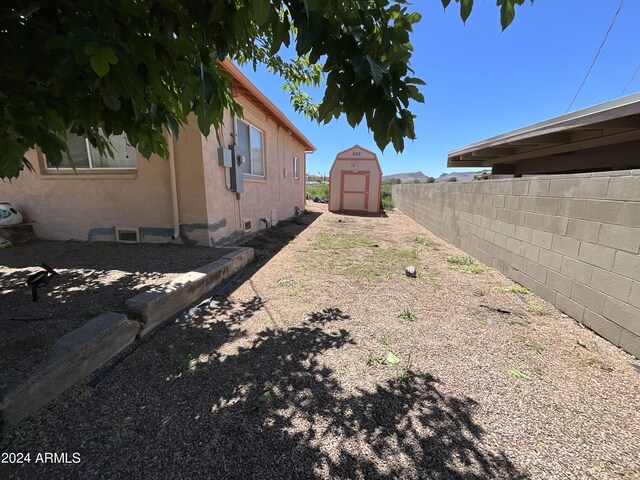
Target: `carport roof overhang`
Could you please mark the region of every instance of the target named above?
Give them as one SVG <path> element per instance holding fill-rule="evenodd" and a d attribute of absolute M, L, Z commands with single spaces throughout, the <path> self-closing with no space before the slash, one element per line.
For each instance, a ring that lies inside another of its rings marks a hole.
<path fill-rule="evenodd" d="M 508 171 L 504 167 L 533 163 L 541 159 L 567 161 L 566 170 L 580 170 L 580 165 L 574 165 L 581 160 L 572 153 L 576 152 L 630 142 L 640 141 L 640 93 L 638 93 L 588 108 L 553 118 L 549 120 L 480 141 L 452 151 L 448 155 L 447 167 L 492 167 L 501 166 L 503 170 Z"/>

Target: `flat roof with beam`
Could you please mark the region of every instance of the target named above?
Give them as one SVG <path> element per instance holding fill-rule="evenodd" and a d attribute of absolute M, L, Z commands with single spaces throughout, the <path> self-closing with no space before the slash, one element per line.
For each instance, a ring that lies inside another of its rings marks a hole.
<path fill-rule="evenodd" d="M 581 110 L 477 142 L 449 152 L 447 167 L 492 167 L 493 174 L 513 174 L 517 176 L 524 174 L 561 173 L 636 168 L 640 167 L 640 92 L 626 97 Z"/>

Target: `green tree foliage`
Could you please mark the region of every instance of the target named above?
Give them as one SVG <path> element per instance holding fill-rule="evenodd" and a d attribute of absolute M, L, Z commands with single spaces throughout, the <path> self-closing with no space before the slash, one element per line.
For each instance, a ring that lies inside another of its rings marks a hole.
<path fill-rule="evenodd" d="M 426 181 L 426 183 L 433 183 L 435 182 L 435 178 L 430 176 L 429 176 Z"/>
<path fill-rule="evenodd" d="M 458 181 L 456 177 L 452 177 L 448 179 L 447 182 L 456 182 Z"/>
<path fill-rule="evenodd" d="M 175 136 L 193 112 L 204 136 L 221 123 L 225 109 L 241 114 L 232 94 L 230 77 L 219 64 L 225 57 L 241 63 L 263 64 L 285 79 L 295 109 L 325 124 L 343 113 L 352 127 L 365 120 L 381 150 L 391 143 L 396 151 L 403 151 L 405 139 L 415 139 L 414 116 L 409 109 L 411 103 L 424 101 L 417 87 L 424 83 L 414 76 L 409 64 L 413 50 L 409 35 L 421 16 L 409 10 L 407 1 L 377 0 L 170 0 L 13 0 L 0 9 L 0 51 L 4 52 L 0 77 L 0 178 L 16 178 L 24 168 L 32 168 L 23 154 L 38 144 L 50 163 L 58 166 L 70 154 L 66 142 L 67 132 L 86 136 L 102 153 L 111 151 L 104 136 L 124 133 L 146 158 L 155 153 L 166 157 L 167 147 L 163 131 L 170 130 Z M 504 25 L 512 20 L 513 5 L 524 3 L 520 0 L 498 0 Z M 326 86 L 319 105 L 302 89 L 306 86 Z M 458 0 L 465 21 L 473 1 Z"/>
<path fill-rule="evenodd" d="M 500 7 L 500 19 L 503 32 L 513 21 L 515 17 L 515 9 L 516 5 L 520 6 L 524 4 L 527 0 L 497 0 L 497 6 Z M 474 0 L 454 0 L 460 7 L 460 16 L 465 23 L 472 11 Z M 445 10 L 449 5 L 452 0 L 441 0 Z M 535 0 L 530 0 L 532 4 Z"/>

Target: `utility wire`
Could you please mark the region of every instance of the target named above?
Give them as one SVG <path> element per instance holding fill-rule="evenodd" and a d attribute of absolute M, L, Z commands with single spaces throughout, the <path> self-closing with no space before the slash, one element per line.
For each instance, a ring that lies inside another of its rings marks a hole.
<path fill-rule="evenodd" d="M 578 90 L 572 100 L 566 112 L 565 113 L 569 112 L 574 103 L 582 89 L 594 66 L 610 33 L 621 10 L 624 2 L 624 0 L 621 0 L 618 8 L 607 31 L 599 48 L 584 78 Z"/>
<path fill-rule="evenodd" d="M 640 70 L 640 65 L 639 63 L 633 74 L 631 78 L 627 83 L 623 89 L 621 95 L 622 96 L 625 94 L 626 90 L 629 86 L 634 80 L 637 74 Z"/>

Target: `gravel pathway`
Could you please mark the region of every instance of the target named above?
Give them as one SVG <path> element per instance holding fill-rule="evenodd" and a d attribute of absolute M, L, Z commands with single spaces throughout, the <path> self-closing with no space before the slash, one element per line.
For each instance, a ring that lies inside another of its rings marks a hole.
<path fill-rule="evenodd" d="M 194 317 L 161 330 L 92 384 L 75 387 L 8 435 L 0 446 L 3 452 L 31 452 L 32 464 L 2 465 L 2 478 L 50 478 L 283 479 L 287 478 L 358 479 L 386 478 L 481 479 L 634 479 L 640 477 L 640 363 L 493 270 L 466 261 L 464 253 L 437 238 L 403 214 L 393 211 L 385 218 L 362 218 L 325 213 L 273 257 L 257 252 L 263 266 L 243 281 L 231 294 L 203 303 Z M 34 464 L 37 452 L 80 453 L 81 462 L 62 465 Z M 417 267 L 417 278 L 406 277 L 403 271 L 408 264 Z"/>

